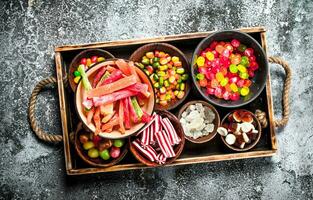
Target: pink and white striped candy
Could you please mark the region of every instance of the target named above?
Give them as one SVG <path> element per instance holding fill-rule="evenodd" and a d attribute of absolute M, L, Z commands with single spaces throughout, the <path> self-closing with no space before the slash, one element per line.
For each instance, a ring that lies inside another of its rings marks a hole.
<path fill-rule="evenodd" d="M 159 153 L 157 156 L 157 158 L 156 162 L 161 165 L 164 164 L 165 164 L 167 158 L 165 157 L 163 153 Z"/>
<path fill-rule="evenodd" d="M 154 145 L 152 144 L 155 144 L 156 141 L 155 136 L 155 123 L 152 123 L 149 128 L 150 143 L 150 144 Z"/>
<path fill-rule="evenodd" d="M 168 118 L 162 118 L 161 121 L 162 126 L 164 129 L 170 141 L 170 143 L 172 146 L 180 143 L 181 140 L 177 134 L 172 124 Z"/>
<path fill-rule="evenodd" d="M 147 128 L 143 130 L 141 135 L 142 135 L 141 139 L 141 143 L 145 146 L 149 145 L 150 143 L 150 133 L 149 128 Z"/>
<path fill-rule="evenodd" d="M 140 144 L 140 141 L 138 140 L 134 140 L 132 143 L 138 151 L 139 151 L 148 159 L 153 162 L 157 159 L 157 155 L 155 151 L 151 151 L 151 149 L 154 149 L 150 146 L 147 146 L 145 150 Z"/>
<path fill-rule="evenodd" d="M 170 141 L 166 133 L 162 129 L 162 131 L 157 132 L 155 135 L 158 143 L 162 152 L 166 158 L 170 158 L 175 156 L 175 153 L 170 143 Z"/>

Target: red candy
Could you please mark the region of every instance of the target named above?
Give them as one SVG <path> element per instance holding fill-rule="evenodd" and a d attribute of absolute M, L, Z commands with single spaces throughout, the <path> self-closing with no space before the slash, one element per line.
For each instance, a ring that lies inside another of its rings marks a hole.
<path fill-rule="evenodd" d="M 91 58 L 91 62 L 94 63 L 98 62 L 97 61 L 97 58 L 99 57 L 96 56 L 92 56 Z"/>
<path fill-rule="evenodd" d="M 87 59 L 86 58 L 82 58 L 80 62 L 81 64 L 86 65 L 87 63 Z"/>
<path fill-rule="evenodd" d="M 199 76 L 197 76 L 197 81 L 201 88 L 206 88 L 206 93 L 222 99 L 236 101 L 240 99 L 240 96 L 245 96 L 249 94 L 249 87 L 254 83 L 248 78 L 252 78 L 255 76 L 255 72 L 259 67 L 254 54 L 254 49 L 250 47 L 246 48 L 238 39 L 233 39 L 230 41 L 214 41 L 206 48 L 202 51 L 197 59 L 197 64 L 200 63 L 198 67 Z M 212 58 L 212 54 L 214 55 L 214 59 Z M 242 52 L 245 47 L 246 49 Z"/>

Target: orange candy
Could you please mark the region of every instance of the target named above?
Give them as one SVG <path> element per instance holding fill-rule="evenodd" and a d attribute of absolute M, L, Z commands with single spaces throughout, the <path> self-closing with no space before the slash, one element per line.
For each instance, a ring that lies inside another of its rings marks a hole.
<path fill-rule="evenodd" d="M 244 82 L 244 86 L 246 87 L 250 87 L 252 83 L 252 81 L 248 79 L 247 78 Z"/>
<path fill-rule="evenodd" d="M 218 87 L 219 86 L 219 82 L 215 79 L 212 79 L 211 82 L 211 87 L 214 88 Z"/>
<path fill-rule="evenodd" d="M 238 65 L 241 61 L 241 56 L 239 55 L 240 56 L 236 55 L 235 56 L 231 58 L 231 64 L 233 64 Z"/>
<path fill-rule="evenodd" d="M 228 92 L 232 92 L 232 90 L 230 86 L 230 84 L 227 84 L 225 87 L 226 91 Z"/>
<path fill-rule="evenodd" d="M 206 87 L 208 84 L 208 82 L 206 78 L 202 79 L 204 80 L 199 80 L 199 85 L 202 87 Z"/>
<path fill-rule="evenodd" d="M 219 44 L 219 46 L 218 44 L 215 48 L 215 50 L 220 54 L 224 51 L 225 47 Z"/>

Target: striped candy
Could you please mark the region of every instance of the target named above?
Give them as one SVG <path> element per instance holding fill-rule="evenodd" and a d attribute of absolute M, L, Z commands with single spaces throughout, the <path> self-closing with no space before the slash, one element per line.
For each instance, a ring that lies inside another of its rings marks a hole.
<path fill-rule="evenodd" d="M 140 141 L 138 140 L 134 140 L 132 143 L 138 151 L 139 151 L 148 159 L 153 162 L 157 159 L 157 154 L 154 149 L 150 146 L 146 146 L 146 149 L 145 149 L 140 145 Z"/>
<path fill-rule="evenodd" d="M 170 141 L 166 133 L 164 132 L 166 131 L 160 131 L 155 134 L 155 135 L 158 143 L 162 152 L 166 158 L 168 158 L 175 157 L 175 153 L 170 143 Z"/>
<path fill-rule="evenodd" d="M 163 153 L 159 153 L 157 156 L 157 158 L 156 162 L 161 165 L 164 164 L 165 164 L 166 160 L 166 158 Z"/>
<path fill-rule="evenodd" d="M 178 136 L 173 126 L 168 118 L 164 118 L 160 120 L 163 128 L 164 128 L 165 131 L 170 141 L 170 143 L 172 146 L 176 144 L 179 144 L 181 140 Z"/>

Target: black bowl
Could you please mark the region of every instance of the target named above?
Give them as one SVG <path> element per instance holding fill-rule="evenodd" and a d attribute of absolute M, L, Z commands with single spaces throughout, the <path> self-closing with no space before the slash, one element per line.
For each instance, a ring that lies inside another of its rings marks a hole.
<path fill-rule="evenodd" d="M 251 102 L 259 96 L 265 86 L 268 73 L 268 64 L 266 55 L 263 49 L 257 41 L 253 38 L 247 34 L 237 31 L 230 30 L 228 31 L 223 31 L 217 32 L 209 36 L 201 41 L 194 52 L 192 59 L 191 69 L 192 79 L 198 91 L 206 100 L 215 105 L 223 107 L 232 108 L 239 107 L 247 104 Z M 256 60 L 260 67 L 255 71 L 255 76 L 251 79 L 252 84 L 249 88 L 250 92 L 247 96 L 243 97 L 236 101 L 227 100 L 216 98 L 215 96 L 206 94 L 206 89 L 199 86 L 196 79 L 195 75 L 197 71 L 196 58 L 200 55 L 201 51 L 208 47 L 213 41 L 230 41 L 233 39 L 237 39 L 243 44 L 254 49 L 254 55 L 256 56 Z"/>

